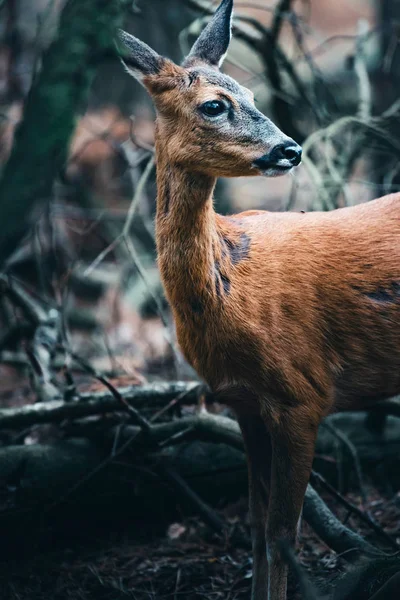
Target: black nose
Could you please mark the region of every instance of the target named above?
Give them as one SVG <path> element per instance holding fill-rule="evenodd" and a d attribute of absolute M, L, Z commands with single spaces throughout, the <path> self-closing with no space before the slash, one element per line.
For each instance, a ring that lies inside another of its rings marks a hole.
<path fill-rule="evenodd" d="M 301 162 L 302 148 L 297 144 L 290 140 L 289 142 L 279 145 L 273 148 L 271 152 L 276 160 L 285 159 L 291 162 L 292 166 L 297 166 Z"/>
<path fill-rule="evenodd" d="M 257 167 L 263 170 L 270 168 L 277 168 L 288 169 L 299 164 L 301 162 L 302 148 L 292 140 L 290 140 L 272 148 L 272 150 L 267 154 L 256 160 L 253 164 Z"/>

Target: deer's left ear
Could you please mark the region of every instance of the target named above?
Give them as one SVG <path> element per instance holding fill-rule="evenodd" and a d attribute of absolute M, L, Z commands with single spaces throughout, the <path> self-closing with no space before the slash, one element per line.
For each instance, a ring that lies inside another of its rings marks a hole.
<path fill-rule="evenodd" d="M 166 60 L 146 44 L 123 30 L 118 30 L 118 36 L 119 46 L 122 46 L 121 60 L 129 74 L 133 76 L 141 82 L 143 78 L 149 75 L 157 75 L 161 70 Z"/>
<path fill-rule="evenodd" d="M 193 46 L 191 51 L 184 62 L 184 67 L 189 66 L 198 60 L 208 63 L 211 67 L 219 68 L 222 64 L 227 52 L 231 37 L 233 5 L 233 0 L 222 0 L 212 19 L 203 31 Z"/>

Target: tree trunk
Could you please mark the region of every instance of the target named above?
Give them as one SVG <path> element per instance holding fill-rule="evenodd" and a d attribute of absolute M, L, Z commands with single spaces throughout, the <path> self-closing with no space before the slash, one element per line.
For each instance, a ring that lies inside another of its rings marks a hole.
<path fill-rule="evenodd" d="M 69 140 L 74 128 L 76 114 L 86 101 L 90 84 L 98 64 L 106 55 L 114 52 L 115 29 L 121 22 L 122 2 L 101 0 L 69 0 L 61 15 L 58 36 L 43 56 L 42 68 L 26 100 L 23 120 L 17 131 L 13 149 L 0 182 L 0 222 L 7 225 L 3 229 L 0 241 L 0 268 L 16 248 L 23 236 L 27 234 L 34 222 L 32 211 L 34 206 L 46 202 L 51 194 L 53 180 L 66 162 Z"/>

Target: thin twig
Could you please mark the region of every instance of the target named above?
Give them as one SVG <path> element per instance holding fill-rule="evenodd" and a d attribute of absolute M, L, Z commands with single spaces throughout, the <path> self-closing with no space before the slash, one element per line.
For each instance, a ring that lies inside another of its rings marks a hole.
<path fill-rule="evenodd" d="M 366 64 L 365 46 L 367 37 L 369 32 L 369 25 L 367 20 L 360 20 L 358 24 L 358 32 L 356 44 L 356 53 L 354 59 L 354 71 L 356 75 L 358 85 L 359 101 L 357 114 L 360 119 L 365 120 L 371 116 L 372 96 L 372 92 Z"/>
<path fill-rule="evenodd" d="M 327 421 L 324 421 L 320 424 L 324 427 L 329 431 L 339 440 L 348 451 L 352 457 L 357 477 L 362 499 L 364 506 L 366 505 L 367 501 L 367 494 L 365 488 L 364 479 L 360 462 L 357 450 L 354 445 L 348 437 L 331 423 Z"/>
<path fill-rule="evenodd" d="M 167 482 L 179 495 L 186 499 L 207 525 L 220 535 L 227 533 L 227 528 L 226 524 L 209 505 L 202 500 L 176 471 L 163 465 L 158 465 L 157 470 L 159 476 Z"/>
<path fill-rule="evenodd" d="M 130 415 L 135 423 L 140 426 L 144 433 L 148 435 L 151 430 L 151 424 L 141 415 L 139 411 L 132 406 L 117 389 L 111 383 L 105 376 L 99 373 L 89 364 L 75 353 L 71 352 L 71 357 L 79 363 L 86 372 L 99 381 L 108 389 L 117 402 L 121 404 Z"/>
<path fill-rule="evenodd" d="M 198 383 L 194 383 L 193 385 L 173 399 L 165 406 L 158 411 L 152 416 L 151 421 L 153 423 L 157 421 L 158 419 L 173 408 L 177 408 L 182 401 L 186 399 L 188 395 L 196 389 L 197 390 L 202 384 Z"/>

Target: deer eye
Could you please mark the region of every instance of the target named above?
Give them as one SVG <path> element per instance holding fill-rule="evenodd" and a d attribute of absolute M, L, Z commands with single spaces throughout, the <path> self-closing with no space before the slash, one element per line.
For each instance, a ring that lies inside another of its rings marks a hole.
<path fill-rule="evenodd" d="M 215 100 L 211 101 L 208 101 L 201 105 L 200 108 L 201 112 L 206 115 L 211 117 L 218 116 L 224 113 L 227 109 L 225 103 L 219 100 Z"/>

